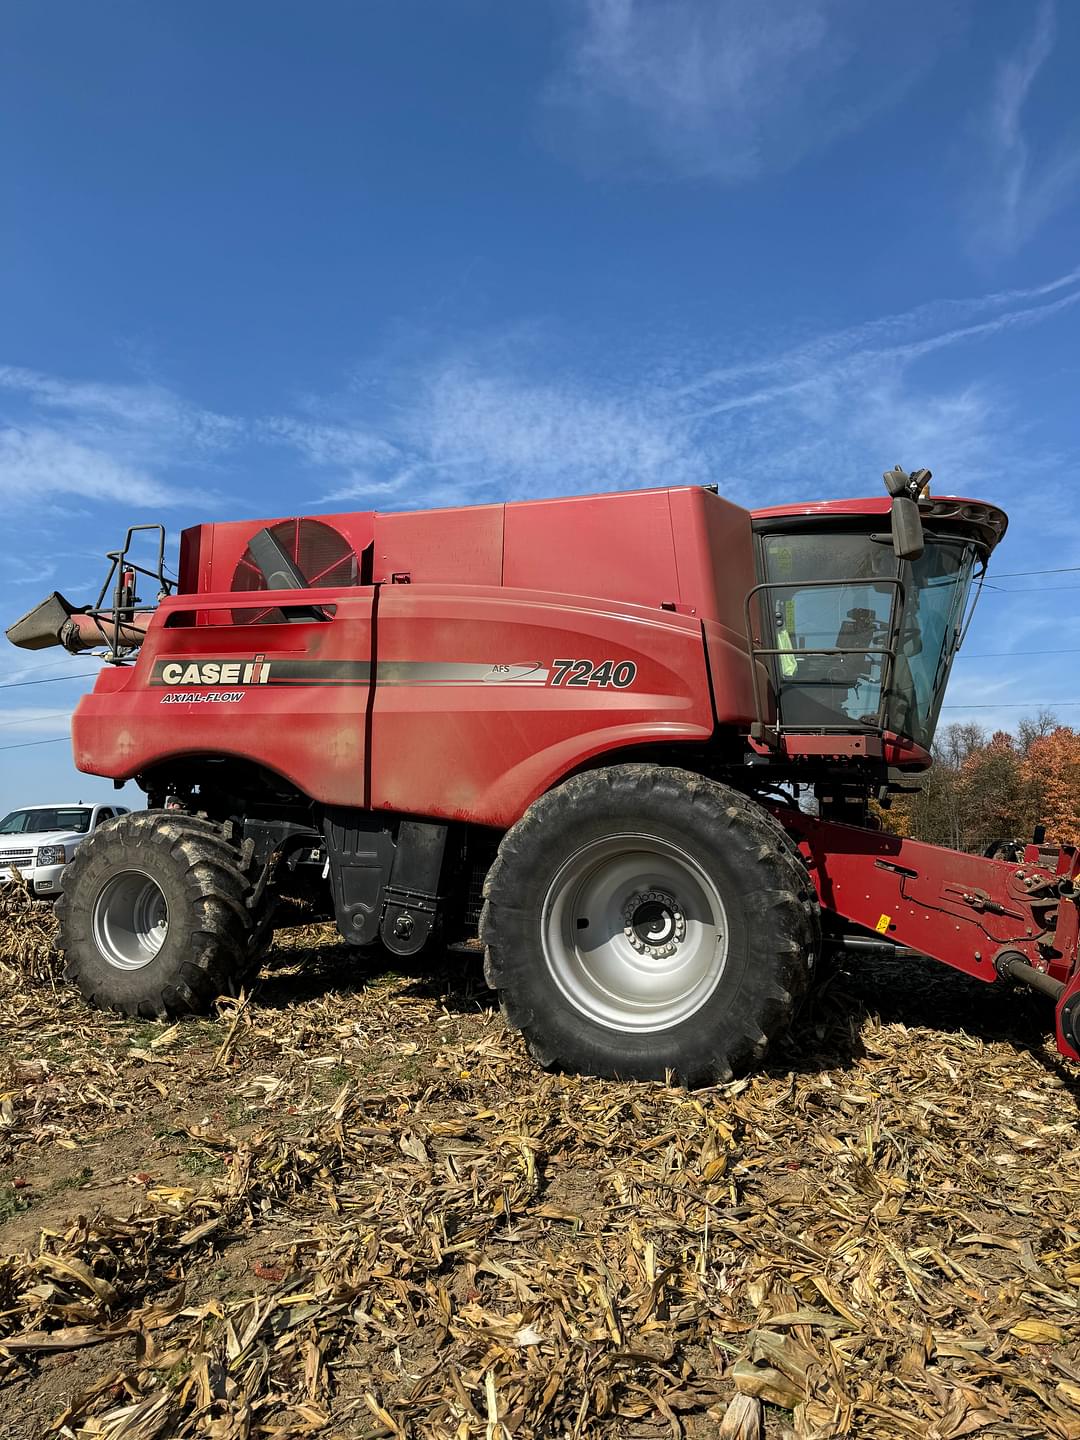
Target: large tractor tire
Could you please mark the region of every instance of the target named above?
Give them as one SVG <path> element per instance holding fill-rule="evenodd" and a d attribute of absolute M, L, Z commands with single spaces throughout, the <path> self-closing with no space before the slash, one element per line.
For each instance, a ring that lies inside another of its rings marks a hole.
<path fill-rule="evenodd" d="M 92 1005 L 150 1019 L 206 1013 L 219 995 L 233 995 L 257 973 L 268 928 L 268 917 L 253 907 L 253 890 L 237 850 L 226 841 L 220 827 L 205 818 L 152 810 L 126 815 L 104 825 L 83 843 L 64 872 L 57 910 L 66 975 Z"/>
<path fill-rule="evenodd" d="M 487 981 L 499 994 L 504 1016 L 524 1034 L 533 1057 L 546 1066 L 610 1077 L 656 1079 L 672 1072 L 685 1085 L 724 1081 L 760 1063 L 770 1044 L 788 1025 L 812 971 L 820 944 L 819 913 L 812 887 L 796 849 L 776 820 L 746 796 L 691 772 L 633 763 L 577 775 L 539 799 L 505 836 L 487 879 L 481 927 Z"/>

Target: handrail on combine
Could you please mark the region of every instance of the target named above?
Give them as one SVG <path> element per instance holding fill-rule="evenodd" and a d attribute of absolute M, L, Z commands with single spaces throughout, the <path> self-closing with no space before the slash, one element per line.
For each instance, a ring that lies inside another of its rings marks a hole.
<path fill-rule="evenodd" d="M 134 616 L 154 611 L 159 601 L 172 593 L 175 584 L 164 573 L 165 527 L 160 524 L 133 525 L 127 529 L 123 546 L 117 551 L 106 553 L 110 566 L 95 604 L 79 612 L 94 621 L 108 652 L 103 658 L 112 663 L 119 664 L 128 661 L 141 644 L 141 628 L 134 625 Z M 158 536 L 156 569 L 151 570 L 127 559 L 135 533 L 154 531 Z M 159 588 L 153 604 L 140 604 L 135 588 L 137 574 L 156 580 Z M 112 584 L 112 600 L 108 606 L 103 603 Z"/>
<path fill-rule="evenodd" d="M 896 641 L 906 596 L 904 583 L 897 577 L 875 577 L 871 583 L 864 576 L 825 580 L 803 581 L 770 581 L 757 584 L 747 592 L 744 602 L 744 615 L 749 651 L 757 735 L 771 731 L 775 736 L 808 727 L 784 725 L 779 694 L 775 697 L 776 721 L 767 719 L 762 700 L 757 657 L 789 655 L 797 659 L 814 655 L 835 656 L 854 654 L 865 656 L 879 656 L 884 658 L 877 718 L 874 728 L 884 732 L 890 690 L 897 653 Z M 892 642 L 889 646 L 822 647 L 793 650 L 763 646 L 756 634 L 752 610 L 753 601 L 760 593 L 780 589 L 786 590 L 864 586 L 868 584 L 892 586 L 896 592 L 889 613 L 889 636 Z M 812 726 L 815 733 L 863 733 L 873 727 L 853 721 L 848 724 Z"/>

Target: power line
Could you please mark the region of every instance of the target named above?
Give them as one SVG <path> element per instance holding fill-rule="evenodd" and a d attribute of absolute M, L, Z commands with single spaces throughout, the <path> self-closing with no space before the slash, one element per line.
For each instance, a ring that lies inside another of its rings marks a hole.
<path fill-rule="evenodd" d="M 46 675 L 65 675 L 72 660 L 88 660 L 89 656 L 87 651 L 75 652 L 66 650 L 62 652 L 64 660 L 57 660 L 49 665 L 36 665 L 28 671 L 24 667 L 20 667 L 15 674 Z M 13 654 L 10 660 L 14 660 Z"/>
<path fill-rule="evenodd" d="M 1023 702 L 982 703 L 965 705 L 961 704 L 942 705 L 942 709 L 960 710 L 1015 708 L 1033 709 L 1037 707 L 1053 708 L 1072 707 L 1080 705 L 1080 700 L 1064 701 L 1058 700 L 1036 701 L 1032 700 Z"/>
<path fill-rule="evenodd" d="M 61 676 L 43 679 L 14 682 L 5 682 L 0 685 L 0 689 L 17 688 L 48 683 L 59 683 L 66 681 L 91 677 L 100 672 L 79 672 L 73 675 Z"/>
<path fill-rule="evenodd" d="M 1030 656 L 1040 656 L 1076 654 L 1080 653 L 1080 649 L 1074 648 L 1064 648 L 1062 649 L 1015 651 L 1011 652 L 982 652 L 968 653 L 962 650 L 957 654 L 957 659 L 996 658 L 1024 659 Z"/>
<path fill-rule="evenodd" d="M 36 678 L 43 678 L 55 676 L 62 678 L 67 674 L 67 667 L 65 663 L 60 663 L 59 665 L 32 669 L 29 673 Z M 24 669 L 15 673 L 27 673 Z M 72 656 L 68 654 L 68 660 Z"/>
<path fill-rule="evenodd" d="M 0 728 L 6 728 L 26 724 L 41 723 L 45 721 L 63 717 L 70 717 L 71 712 L 66 711 L 62 712 L 53 712 L 43 715 L 25 716 L 19 719 L 0 722 Z"/>
<path fill-rule="evenodd" d="M 1080 589 L 1079 585 L 1060 585 L 1044 587 L 1024 587 L 1002 588 L 986 582 L 983 588 L 989 595 L 1008 595 L 1038 593 L 1036 594 L 1049 593 L 1056 591 L 1075 590 Z"/>
<path fill-rule="evenodd" d="M 994 572 L 996 578 L 1013 578 L 1048 574 L 1067 573 L 1080 571 L 1080 566 L 1067 566 L 1044 569 L 1015 572 Z"/>
<path fill-rule="evenodd" d="M 0 746 L 0 752 L 22 748 L 59 743 L 69 743 L 71 737 L 67 736 L 63 736 L 52 739 L 29 742 L 22 742 L 12 745 Z"/>

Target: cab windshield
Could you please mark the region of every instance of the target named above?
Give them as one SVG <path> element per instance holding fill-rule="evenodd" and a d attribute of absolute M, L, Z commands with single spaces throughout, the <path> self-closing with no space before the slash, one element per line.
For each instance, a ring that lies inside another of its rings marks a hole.
<path fill-rule="evenodd" d="M 886 536 L 878 540 L 865 533 L 782 533 L 762 537 L 766 587 L 760 594 L 767 621 L 763 644 L 777 652 L 771 657 L 779 723 L 788 730 L 851 730 L 864 726 L 905 736 L 927 749 L 931 743 L 953 657 L 961 635 L 978 550 L 970 542 L 927 535 L 923 556 L 918 561 L 899 563 Z"/>

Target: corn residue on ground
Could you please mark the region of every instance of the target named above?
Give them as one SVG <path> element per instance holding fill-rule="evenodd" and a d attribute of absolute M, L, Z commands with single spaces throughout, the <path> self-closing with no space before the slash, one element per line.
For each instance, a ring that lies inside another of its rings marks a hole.
<path fill-rule="evenodd" d="M 342 947 L 328 925 L 280 933 L 258 990 L 208 1020 L 161 1026 L 95 1013 L 50 976 L 51 913 L 7 893 L 0 918 L 0 1431 L 7 1440 L 152 1440 L 157 1437 L 643 1437 L 754 1436 L 762 1413 L 768 1437 L 1080 1438 L 1080 1158 L 1077 1072 L 1057 1058 L 1047 1038 L 1048 1006 L 924 965 L 863 966 L 831 976 L 765 1074 L 702 1092 L 540 1073 L 493 1009 L 475 960 L 454 956 L 405 974 Z"/>

